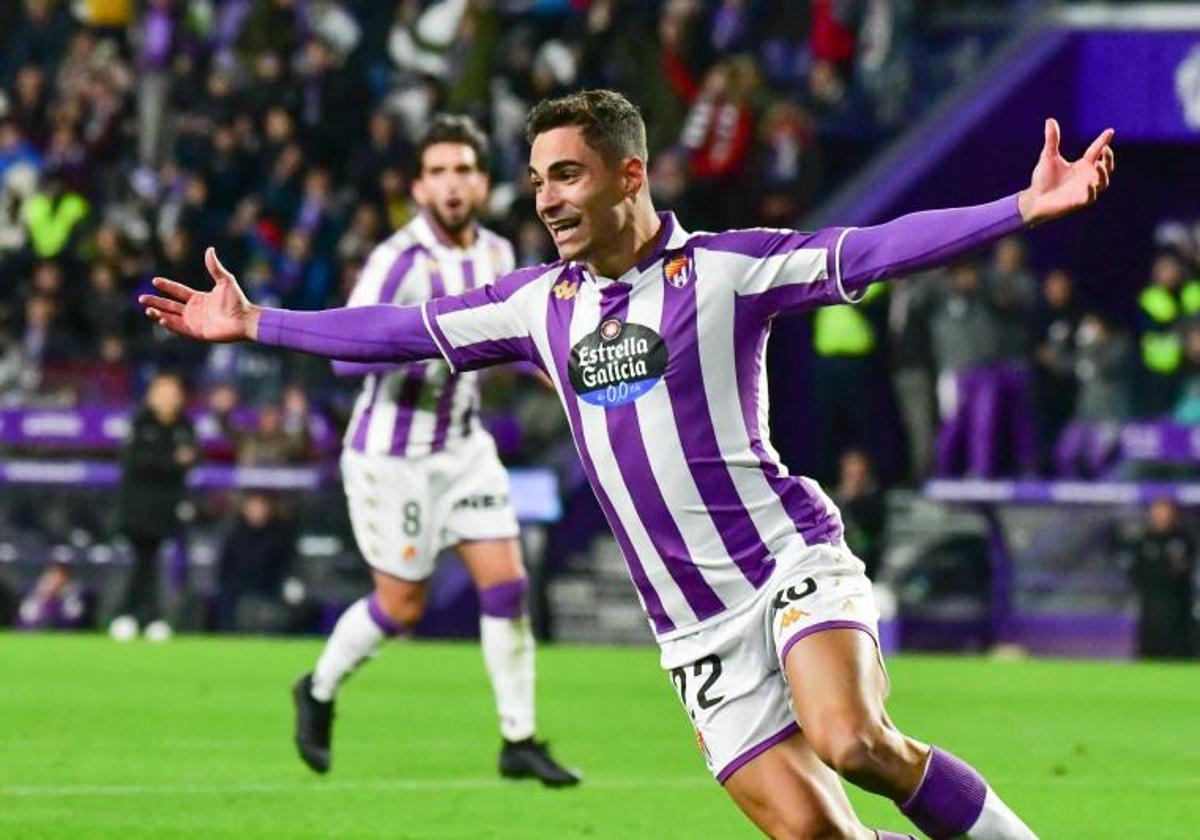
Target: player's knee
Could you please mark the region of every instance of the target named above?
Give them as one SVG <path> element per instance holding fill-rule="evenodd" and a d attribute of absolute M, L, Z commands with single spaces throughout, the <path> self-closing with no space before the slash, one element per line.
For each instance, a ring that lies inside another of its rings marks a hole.
<path fill-rule="evenodd" d="M 379 605 L 390 619 L 402 627 L 410 627 L 420 620 L 423 614 L 425 605 L 425 595 L 423 587 L 408 586 L 377 588 L 377 598 Z"/>
<path fill-rule="evenodd" d="M 852 781 L 871 780 L 889 766 L 896 732 L 892 731 L 880 720 L 863 720 L 829 725 L 817 737 L 813 738 L 814 746 L 821 758 L 840 775 Z"/>

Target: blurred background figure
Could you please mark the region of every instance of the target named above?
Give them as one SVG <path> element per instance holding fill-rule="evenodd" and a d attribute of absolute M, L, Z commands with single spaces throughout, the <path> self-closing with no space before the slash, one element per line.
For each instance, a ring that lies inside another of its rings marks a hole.
<path fill-rule="evenodd" d="M 1071 478 L 1096 478 L 1102 476 L 1115 457 L 1121 426 L 1131 415 L 1133 374 L 1134 370 L 1131 344 L 1127 336 L 1100 313 L 1090 311 L 1081 319 L 1076 335 L 1076 344 L 1071 363 L 1077 396 L 1075 409 L 1056 446 L 1055 457 L 1058 475 Z"/>
<path fill-rule="evenodd" d="M 296 528 L 293 522 L 277 513 L 272 499 L 263 492 L 250 492 L 242 499 L 237 517 L 220 550 L 219 567 L 218 629 L 227 632 L 254 633 L 282 633 L 290 629 L 293 612 L 285 598 L 285 583 L 289 577 L 295 557 Z"/>
<path fill-rule="evenodd" d="M 866 565 L 866 575 L 875 580 L 883 548 L 882 542 L 886 524 L 886 501 L 873 474 L 871 462 L 865 452 L 854 448 L 843 453 L 840 460 L 840 476 L 832 495 L 842 513 L 846 543 L 857 557 Z"/>
<path fill-rule="evenodd" d="M 199 456 L 194 428 L 184 413 L 186 395 L 182 379 L 175 373 L 159 373 L 150 381 L 142 410 L 133 419 L 128 436 L 121 450 L 121 479 L 118 495 L 120 529 L 132 548 L 132 565 L 124 591 L 110 626 L 110 635 L 121 641 L 129 640 L 142 630 L 147 638 L 156 641 L 168 640 L 172 633 L 161 599 L 159 554 L 165 543 L 177 536 L 186 517 L 186 475 Z"/>
<path fill-rule="evenodd" d="M 1143 658 L 1184 658 L 1194 656 L 1196 623 L 1193 611 L 1195 588 L 1193 579 L 1196 568 L 1196 541 L 1182 525 L 1179 508 L 1172 500 L 1163 498 L 1153 501 L 1147 512 L 1145 532 L 1129 546 L 1127 564 L 1138 601 L 1137 653 Z"/>

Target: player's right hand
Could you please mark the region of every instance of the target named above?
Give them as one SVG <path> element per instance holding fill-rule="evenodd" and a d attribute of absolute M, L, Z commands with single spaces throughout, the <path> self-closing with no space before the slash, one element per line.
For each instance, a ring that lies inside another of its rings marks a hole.
<path fill-rule="evenodd" d="M 205 251 L 205 264 L 215 284 L 212 290 L 204 292 L 162 277 L 155 277 L 152 283 L 165 296 L 141 295 L 138 299 L 148 317 L 179 335 L 210 342 L 226 342 L 257 338 L 257 327 L 260 310 L 249 302 L 233 275 L 220 263 L 214 248 L 210 247 Z"/>

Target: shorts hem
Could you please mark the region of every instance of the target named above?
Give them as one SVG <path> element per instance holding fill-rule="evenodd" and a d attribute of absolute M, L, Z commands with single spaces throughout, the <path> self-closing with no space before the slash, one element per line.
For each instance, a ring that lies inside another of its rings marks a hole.
<path fill-rule="evenodd" d="M 779 660 L 781 666 L 785 666 L 787 655 L 795 644 L 810 635 L 827 630 L 840 629 L 857 629 L 868 634 L 878 647 L 878 641 L 875 634 L 869 626 L 861 622 L 849 620 L 832 620 L 817 623 L 801 629 L 789 638 L 781 650 Z"/>
<path fill-rule="evenodd" d="M 791 721 L 781 730 L 743 752 L 716 774 L 717 782 L 724 785 L 730 776 L 760 755 L 800 730 L 799 724 L 795 721 Z"/>
<path fill-rule="evenodd" d="M 411 574 L 404 574 L 392 568 L 387 568 L 381 565 L 374 563 L 365 557 L 363 557 L 365 563 L 371 570 L 379 572 L 397 580 L 408 583 L 421 583 L 428 582 L 432 577 L 434 573 L 433 568 L 422 574 L 415 573 Z"/>

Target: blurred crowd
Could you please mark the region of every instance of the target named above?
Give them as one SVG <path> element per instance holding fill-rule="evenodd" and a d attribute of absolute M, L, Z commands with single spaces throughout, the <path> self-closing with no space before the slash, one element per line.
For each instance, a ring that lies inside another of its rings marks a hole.
<path fill-rule="evenodd" d="M 524 115 L 535 100 L 581 86 L 617 86 L 642 106 L 650 125 L 654 191 L 660 203 L 684 213 L 692 229 L 795 222 L 921 105 L 976 67 L 982 47 L 969 37 L 941 44 L 934 23 L 946 9 L 1012 4 L 919 4 L 912 0 L 536 0 L 25 0 L 0 4 L 0 400 L 10 405 L 126 403 L 162 365 L 185 371 L 192 387 L 233 385 L 244 400 L 278 403 L 288 382 L 317 395 L 332 386 L 324 368 L 244 348 L 207 349 L 175 340 L 143 322 L 130 302 L 155 274 L 195 279 L 203 247 L 214 243 L 257 302 L 309 309 L 341 303 L 372 245 L 411 218 L 412 146 L 434 112 L 470 113 L 487 128 L 493 145 L 493 195 L 489 223 L 515 242 L 522 265 L 547 259 L 549 243 L 535 216 L 525 170 Z"/>
<path fill-rule="evenodd" d="M 836 474 L 835 458 L 845 449 L 864 449 L 878 465 L 899 449 L 907 455 L 890 476 L 914 484 L 930 476 L 1102 478 L 1121 470 L 1119 445 L 1122 428 L 1132 420 L 1200 426 L 1200 222 L 1161 223 L 1143 284 L 1117 313 L 1111 295 L 1097 302 L 1069 271 L 1058 267 L 1039 275 L 1029 267 L 1023 241 L 1016 237 L 999 242 L 991 252 L 900 283 L 872 286 L 863 305 L 822 308 L 813 315 L 815 406 L 827 451 L 817 472 L 830 481 Z M 897 446 L 880 427 L 879 418 L 889 416 L 893 405 L 905 438 Z"/>

